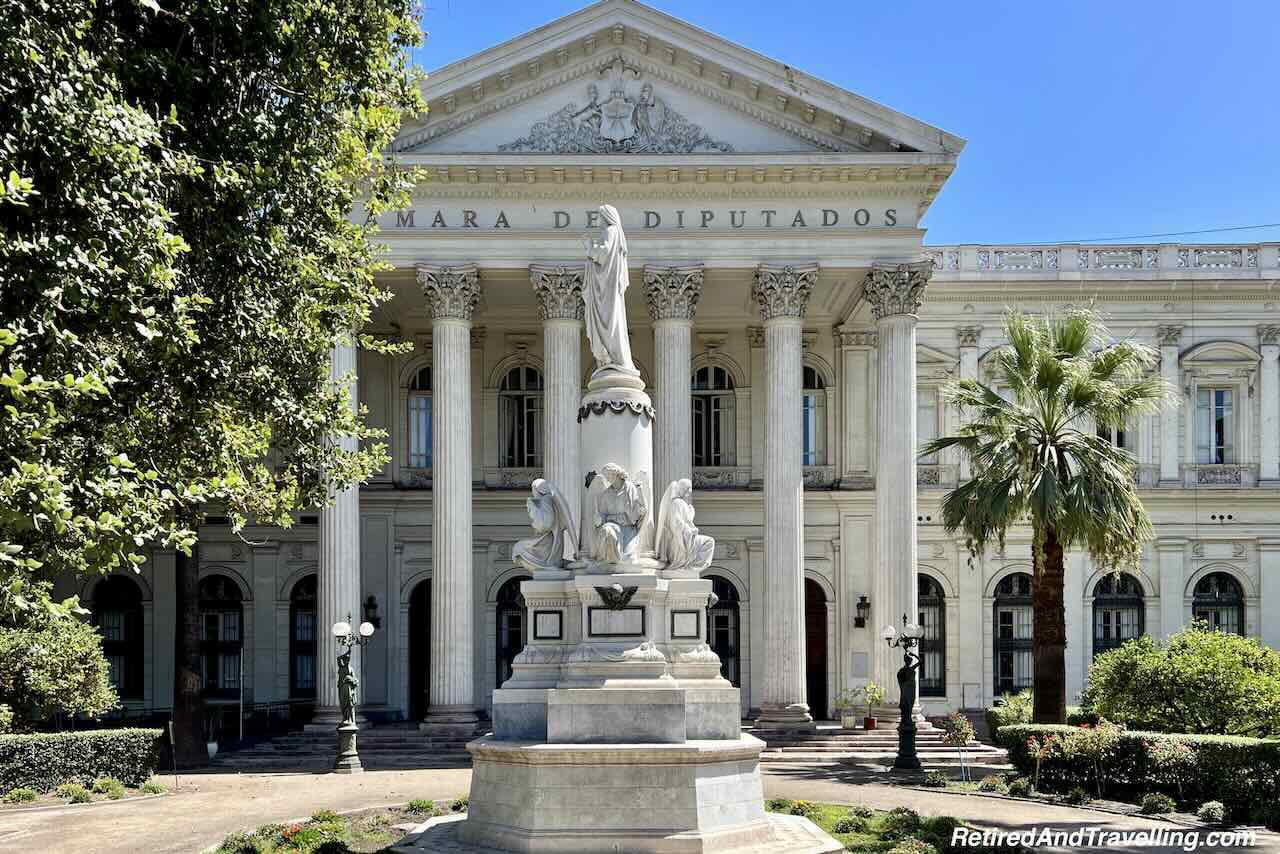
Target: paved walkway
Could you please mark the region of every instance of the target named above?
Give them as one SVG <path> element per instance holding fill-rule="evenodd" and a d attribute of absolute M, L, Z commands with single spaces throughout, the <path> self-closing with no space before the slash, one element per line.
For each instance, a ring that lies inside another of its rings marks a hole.
<path fill-rule="evenodd" d="M 0 852 L 74 852 L 88 854 L 193 854 L 233 831 L 304 816 L 323 808 L 341 811 L 403 803 L 413 798 L 451 799 L 469 791 L 470 769 L 434 769 L 413 771 L 379 771 L 351 777 L 322 774 L 221 774 L 183 775 L 181 789 L 173 796 L 141 801 L 14 812 L 0 810 Z M 1095 825 L 1112 830 L 1153 829 L 1172 825 L 1150 819 L 1103 814 L 1095 811 L 900 788 L 887 784 L 885 774 L 833 766 L 776 765 L 762 766 L 766 796 L 843 803 L 860 803 L 883 809 L 907 805 L 926 815 L 950 814 L 983 825 L 1011 828 L 1048 825 L 1067 830 Z M 1280 852 L 1280 835 L 1261 834 L 1254 852 Z M 1175 854 L 1181 849 L 1167 848 L 1109 848 L 1105 851 L 1148 854 Z M 161 777 L 165 784 L 172 787 L 173 777 Z M 1224 851 L 1237 849 L 1204 848 L 1200 851 Z"/>

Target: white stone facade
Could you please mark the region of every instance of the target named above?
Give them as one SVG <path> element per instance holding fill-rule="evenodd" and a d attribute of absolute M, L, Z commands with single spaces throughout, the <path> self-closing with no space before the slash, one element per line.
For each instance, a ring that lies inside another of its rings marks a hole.
<path fill-rule="evenodd" d="M 1004 550 L 970 561 L 963 541 L 938 524 L 942 495 L 968 473 L 958 459 L 915 460 L 916 437 L 940 436 L 960 423 L 936 392 L 951 377 L 984 377 L 1008 304 L 1043 312 L 1095 300 L 1115 333 L 1152 344 L 1183 406 L 1132 425 L 1120 440 L 1138 456 L 1140 492 L 1157 526 L 1134 583 L 1095 603 L 1103 575 L 1076 551 L 1067 567 L 1068 692 L 1081 691 L 1099 628 L 1164 636 L 1204 609 L 1227 627 L 1280 644 L 1280 245 L 928 246 L 918 222 L 955 165 L 963 140 L 785 67 L 633 2 L 606 1 L 431 75 L 429 117 L 404 131 L 398 157 L 425 170 L 411 209 L 382 219 L 393 269 L 381 281 L 396 297 L 377 314 L 375 331 L 414 344 L 408 356 L 357 355 L 358 393 L 372 423 L 388 431 L 393 460 L 351 502 L 303 516 L 293 530 L 249 529 L 244 542 L 216 523 L 202 530 L 201 575 L 226 575 L 240 595 L 244 696 L 257 708 L 310 702 L 301 655 L 326 657 L 325 644 L 305 641 L 308 602 L 290 602 L 299 582 L 319 572 L 323 616 L 343 610 L 332 594 L 342 591 L 356 620 L 372 596 L 381 628 L 362 654 L 361 694 L 369 717 L 458 719 L 473 705 L 485 712 L 501 666 L 538 625 L 537 614 L 499 602 L 505 584 L 529 575 L 511 562 L 511 544 L 529 534 L 524 503 L 533 477 L 554 476 L 576 510 L 583 472 L 572 436 L 590 362 L 577 299 L 584 236 L 601 201 L 621 210 L 631 247 L 631 347 L 657 411 L 654 457 L 664 478 L 693 475 L 698 525 L 718 543 L 710 575 L 736 596 L 736 643 L 727 598 L 707 631 L 735 668 L 745 714 L 800 702 L 823 716 L 837 692 L 875 678 L 893 689 L 892 660 L 878 634 L 918 593 L 939 636 L 924 711 L 979 707 L 1028 675 L 1018 641 L 1028 628 L 1012 575 L 1030 570 L 1029 530 L 1012 531 Z M 166 711 L 172 699 L 173 556 L 156 554 L 137 579 L 137 636 L 116 650 L 143 673 L 130 707 Z M 860 597 L 866 597 L 870 616 L 858 626 Z M 80 588 L 91 604 L 96 581 Z"/>

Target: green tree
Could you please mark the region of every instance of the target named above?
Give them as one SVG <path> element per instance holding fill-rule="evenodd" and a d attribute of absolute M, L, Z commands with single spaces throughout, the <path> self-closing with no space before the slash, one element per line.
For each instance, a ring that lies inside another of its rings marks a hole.
<path fill-rule="evenodd" d="M 385 352 L 387 345 L 360 333 L 386 295 L 373 281 L 378 264 L 372 220 L 352 214 L 358 197 L 368 215 L 403 204 L 412 177 L 382 157 L 403 116 L 424 107 L 404 54 L 420 35 L 411 0 L 255 0 L 0 0 L 0 164 L 0 392 L 0 621 L 16 626 L 43 613 L 66 618 L 78 603 L 50 601 L 53 577 L 140 564 L 151 547 L 192 548 L 202 507 L 217 506 L 240 528 L 249 520 L 287 526 L 298 509 L 323 505 L 330 490 L 363 480 L 385 463 L 385 447 L 349 403 L 347 380 L 330 382 L 328 353 L 342 341 Z M 203 753 L 195 628 L 190 622 L 196 561 L 181 560 L 175 714 L 180 756 L 193 762 Z M 334 438 L 361 439 L 358 451 L 342 451 Z"/>
<path fill-rule="evenodd" d="M 28 627 L 0 632 L 0 701 L 12 708 L 18 720 L 28 722 L 41 718 L 51 718 L 56 721 L 75 716 L 98 717 L 119 706 L 118 697 L 108 678 L 108 668 L 102 652 L 102 639 L 93 626 L 76 619 L 47 619 L 41 627 Z"/>
<path fill-rule="evenodd" d="M 1157 358 L 1152 348 L 1130 341 L 1110 342 L 1105 328 L 1092 309 L 1076 309 L 1059 318 L 1029 316 L 1010 310 L 1004 321 L 1009 344 L 995 353 L 997 390 L 971 378 L 952 383 L 944 391 L 947 400 L 960 408 L 968 422 L 956 434 L 927 443 L 922 453 L 931 455 L 952 447 L 968 457 L 973 477 L 946 495 L 941 513 L 947 530 L 966 534 L 973 562 L 993 540 L 1002 545 L 1008 528 L 1029 522 L 1033 532 L 1033 665 L 1035 722 L 1065 722 L 1066 710 L 1065 666 L 1064 551 L 1074 546 L 1084 547 L 1098 565 L 1114 568 L 1136 565 L 1153 530 L 1136 490 L 1134 457 L 1097 434 L 1097 428 L 1125 428 L 1139 413 L 1156 410 L 1168 395 L 1163 383 L 1147 372 Z"/>
<path fill-rule="evenodd" d="M 1161 644 L 1146 635 L 1099 655 L 1092 664 L 1083 700 L 1086 708 L 1110 720 L 1121 722 L 1132 728 L 1156 731 L 1210 734 L 1272 736 L 1280 734 L 1280 654 L 1256 639 L 1210 629 L 1201 621 L 1174 634 Z"/>

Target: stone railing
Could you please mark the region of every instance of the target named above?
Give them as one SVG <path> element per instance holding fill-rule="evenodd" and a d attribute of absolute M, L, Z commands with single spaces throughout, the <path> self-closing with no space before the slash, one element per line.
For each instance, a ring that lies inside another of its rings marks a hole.
<path fill-rule="evenodd" d="M 941 464 L 918 464 L 917 469 L 917 486 L 924 488 L 954 488 L 958 483 L 958 466 Z"/>
<path fill-rule="evenodd" d="M 1153 488 L 1157 486 L 1159 481 L 1159 466 L 1152 464 L 1139 464 L 1135 470 L 1134 477 L 1136 485 L 1140 488 Z"/>
<path fill-rule="evenodd" d="M 692 479 L 695 489 L 726 489 L 745 488 L 749 486 L 751 478 L 751 467 L 729 466 L 719 466 L 715 467 L 694 467 Z"/>
<path fill-rule="evenodd" d="M 486 467 L 483 471 L 484 483 L 487 488 L 494 489 L 526 489 L 530 487 L 533 480 L 545 476 L 542 468 L 522 468 Z"/>
<path fill-rule="evenodd" d="M 1067 273 L 1069 278 L 1103 276 L 1151 278 L 1172 278 L 1202 275 L 1206 277 L 1275 278 L 1280 267 L 1280 243 L 1201 245 L 1165 244 L 1096 246 L 1081 244 L 1067 244 L 1032 246 L 966 245 L 926 247 L 925 255 L 934 265 L 934 279 L 958 278 L 967 279 L 986 276 L 1055 278 Z"/>
<path fill-rule="evenodd" d="M 1182 468 L 1183 474 L 1183 484 L 1185 488 L 1208 487 L 1254 487 L 1258 484 L 1259 466 L 1252 464 L 1184 464 Z"/>
<path fill-rule="evenodd" d="M 810 489 L 831 487 L 835 481 L 835 466 L 803 466 L 803 487 Z"/>
<path fill-rule="evenodd" d="M 400 469 L 399 478 L 399 486 L 408 489 L 430 489 L 432 485 L 432 468 L 413 468 L 405 467 Z"/>

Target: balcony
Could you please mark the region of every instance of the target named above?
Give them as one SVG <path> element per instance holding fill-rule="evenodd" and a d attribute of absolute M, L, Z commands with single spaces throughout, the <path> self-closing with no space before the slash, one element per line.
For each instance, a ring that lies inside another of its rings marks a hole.
<path fill-rule="evenodd" d="M 1211 487 L 1226 487 L 1246 488 L 1258 486 L 1259 466 L 1255 464 L 1183 464 L 1182 469 L 1182 481 L 1185 488 Z"/>
<path fill-rule="evenodd" d="M 950 489 L 958 485 L 958 466 L 935 464 L 930 465 L 920 464 L 917 468 L 917 484 L 918 488 L 939 489 Z"/>

